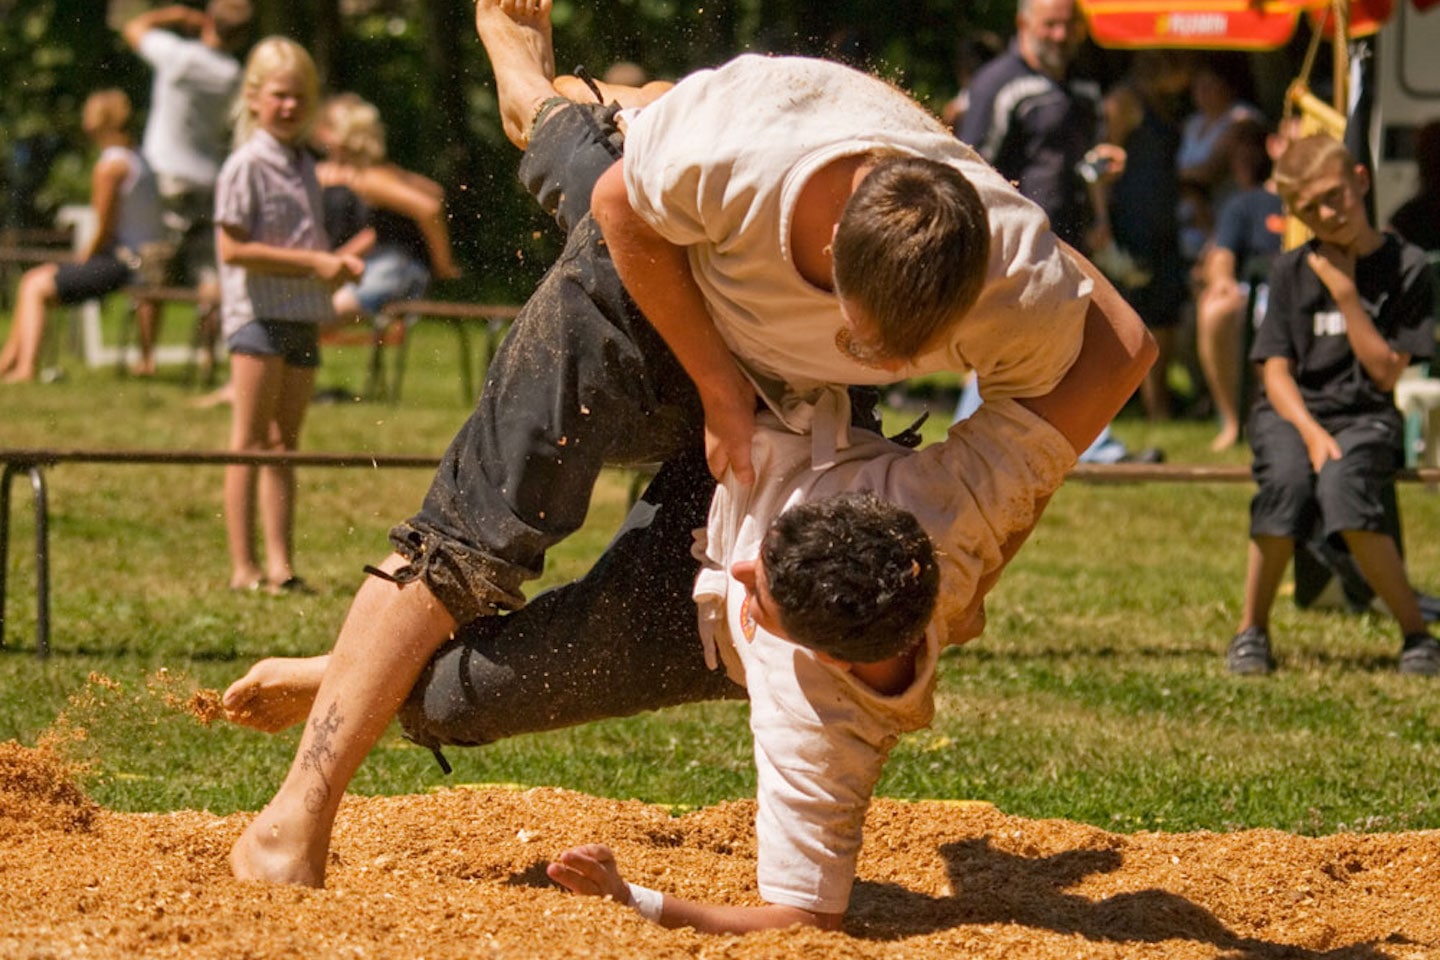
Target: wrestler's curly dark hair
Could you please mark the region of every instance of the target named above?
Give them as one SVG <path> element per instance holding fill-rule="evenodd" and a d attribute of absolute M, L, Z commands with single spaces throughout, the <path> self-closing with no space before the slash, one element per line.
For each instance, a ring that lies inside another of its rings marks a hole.
<path fill-rule="evenodd" d="M 790 640 L 845 662 L 874 663 L 900 654 L 917 644 L 934 610 L 940 577 L 932 544 L 913 514 L 871 494 L 845 493 L 791 507 L 774 520 L 761 547 L 764 575 L 784 630 Z"/>

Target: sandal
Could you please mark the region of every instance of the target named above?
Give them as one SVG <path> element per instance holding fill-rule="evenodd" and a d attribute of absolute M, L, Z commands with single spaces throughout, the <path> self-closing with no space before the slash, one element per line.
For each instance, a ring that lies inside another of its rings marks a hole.
<path fill-rule="evenodd" d="M 314 595 L 317 591 L 300 577 L 293 575 L 283 581 L 276 583 L 269 583 L 268 592 L 276 597 L 287 594 L 306 595 Z"/>

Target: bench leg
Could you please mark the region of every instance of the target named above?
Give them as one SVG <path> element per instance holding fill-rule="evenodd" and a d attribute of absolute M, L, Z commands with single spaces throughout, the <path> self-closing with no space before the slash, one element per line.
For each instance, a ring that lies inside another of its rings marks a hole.
<path fill-rule="evenodd" d="M 398 372 L 396 376 L 396 385 L 393 392 L 386 372 L 384 356 L 388 338 L 392 329 L 399 331 L 394 343 L 397 353 L 396 367 L 398 371 L 402 363 L 408 332 L 407 319 L 402 317 L 390 317 L 383 315 L 373 328 L 372 349 L 363 396 L 369 401 L 385 400 L 392 404 L 398 399 Z"/>
<path fill-rule="evenodd" d="M 215 384 L 218 372 L 218 347 L 220 336 L 220 322 L 218 301 L 214 302 L 202 299 L 195 304 L 196 316 L 191 342 L 191 359 L 185 375 L 187 385 L 198 383 L 204 389 L 212 388 Z"/>
<path fill-rule="evenodd" d="M 129 373 L 129 367 L 126 359 L 132 331 L 137 331 L 139 322 L 138 315 L 139 306 L 137 302 L 131 299 L 122 315 L 117 341 L 116 352 L 116 375 L 125 378 Z"/>
<path fill-rule="evenodd" d="M 402 333 L 396 346 L 392 384 L 388 396 L 388 404 L 395 405 L 399 403 L 408 358 L 409 334 L 420 318 L 415 315 L 405 315 L 396 320 L 403 325 Z"/>
<path fill-rule="evenodd" d="M 23 471 L 29 475 L 34 495 L 37 578 L 37 656 L 42 660 L 49 655 L 49 578 L 48 555 L 48 510 L 43 471 L 37 463 L 7 463 L 0 478 L 0 647 L 4 644 L 10 513 L 11 487 L 14 476 Z"/>
<path fill-rule="evenodd" d="M 455 326 L 457 334 L 461 382 L 464 402 L 469 405 L 474 405 L 476 399 L 471 366 L 471 350 L 469 332 L 464 320 L 455 320 Z"/>

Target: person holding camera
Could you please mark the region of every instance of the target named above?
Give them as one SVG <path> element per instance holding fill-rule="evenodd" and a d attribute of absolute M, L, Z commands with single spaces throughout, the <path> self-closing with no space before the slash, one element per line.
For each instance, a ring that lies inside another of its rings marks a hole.
<path fill-rule="evenodd" d="M 1015 38 L 1008 50 L 976 71 L 968 89 L 967 108 L 953 128 L 958 137 L 973 147 L 1024 195 L 1043 208 L 1056 235 L 1100 264 L 1103 259 L 1118 252 L 1112 243 L 1103 242 L 1110 234 L 1101 187 L 1124 172 L 1125 152 L 1121 147 L 1100 143 L 1102 90 L 1096 81 L 1079 76 L 1071 69 L 1087 33 L 1077 0 L 1018 0 Z M 1107 427 L 1080 459 L 1084 462 L 1159 461 L 1164 455 L 1153 448 L 1133 455 Z M 971 377 L 957 409 L 957 420 L 969 415 L 979 405 L 979 387 Z"/>

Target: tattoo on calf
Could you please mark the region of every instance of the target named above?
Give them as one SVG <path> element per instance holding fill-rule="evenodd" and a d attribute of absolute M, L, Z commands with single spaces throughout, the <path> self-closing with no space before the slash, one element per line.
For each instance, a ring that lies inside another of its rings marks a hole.
<path fill-rule="evenodd" d="M 301 769 L 315 774 L 320 782 L 307 790 L 305 797 L 305 808 L 312 814 L 319 813 L 329 801 L 331 794 L 330 780 L 326 773 L 325 764 L 335 760 L 336 756 L 332 746 L 332 738 L 345 718 L 338 714 L 338 703 L 332 703 L 324 719 L 311 720 L 312 741 L 301 756 Z"/>

